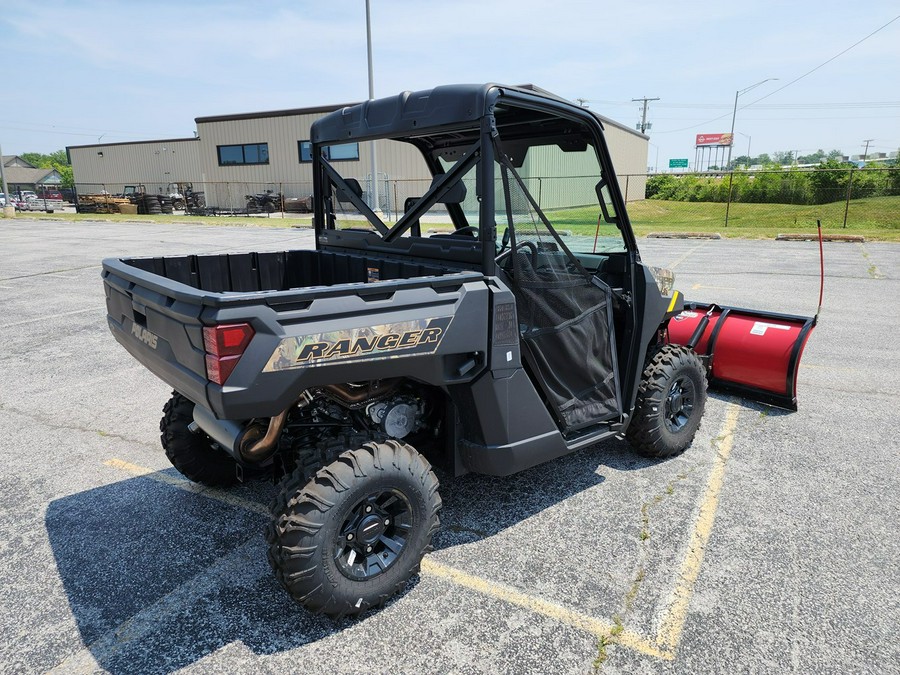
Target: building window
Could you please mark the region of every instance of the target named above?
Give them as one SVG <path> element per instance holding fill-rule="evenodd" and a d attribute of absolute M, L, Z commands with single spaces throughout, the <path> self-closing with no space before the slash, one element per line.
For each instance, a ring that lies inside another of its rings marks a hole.
<path fill-rule="evenodd" d="M 268 146 L 267 143 L 257 143 L 255 144 L 231 145 L 217 146 L 219 166 L 269 164 Z"/>
<path fill-rule="evenodd" d="M 325 146 L 323 149 L 323 156 L 330 161 L 359 161 L 359 143 L 349 143 L 335 146 Z M 298 141 L 299 161 L 305 163 L 312 161 L 312 145 L 310 141 Z"/>

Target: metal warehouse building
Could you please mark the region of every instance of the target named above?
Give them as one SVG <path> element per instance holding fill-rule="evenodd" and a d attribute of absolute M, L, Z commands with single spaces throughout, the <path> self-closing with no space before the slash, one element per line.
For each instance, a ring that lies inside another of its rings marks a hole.
<path fill-rule="evenodd" d="M 224 209 L 241 209 L 245 204 L 245 196 L 270 190 L 282 193 L 286 199 L 312 194 L 312 177 L 309 138 L 312 123 L 324 115 L 351 103 L 318 107 L 195 118 L 197 137 L 73 146 L 67 148 L 79 194 L 106 192 L 113 194 L 121 193 L 126 185 L 144 185 L 148 193 L 166 193 L 172 183 L 191 183 L 194 189 L 206 192 L 206 203 Z M 379 204 L 384 211 L 400 210 L 406 196 L 420 195 L 427 189 L 430 179 L 415 148 L 388 141 L 376 143 Z M 623 192 L 628 200 L 644 199 L 648 137 L 609 119 L 603 118 L 606 137 Z M 371 142 L 333 147 L 330 160 L 357 164 L 358 170 L 344 172 L 358 178 L 367 194 L 372 186 Z"/>

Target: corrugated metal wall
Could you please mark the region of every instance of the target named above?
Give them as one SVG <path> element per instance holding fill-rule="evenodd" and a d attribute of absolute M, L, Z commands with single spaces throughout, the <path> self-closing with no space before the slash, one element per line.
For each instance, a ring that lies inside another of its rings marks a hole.
<path fill-rule="evenodd" d="M 78 191 L 100 191 L 102 185 L 109 193 L 120 193 L 123 185 L 143 183 L 149 192 L 162 192 L 168 183 L 188 181 L 207 193 L 207 202 L 222 207 L 239 207 L 243 205 L 243 195 L 260 192 L 268 188 L 282 192 L 286 198 L 308 196 L 311 192 L 312 177 L 311 163 L 300 163 L 298 142 L 308 140 L 310 125 L 325 113 L 318 112 L 309 114 L 264 115 L 256 118 L 199 120 L 197 125 L 199 138 L 106 145 L 74 146 L 69 149 Z M 643 199 L 646 177 L 627 177 L 627 174 L 642 174 L 646 172 L 647 139 L 607 122 L 606 137 L 623 192 L 628 200 Z M 380 181 L 409 181 L 389 192 L 420 194 L 427 188 L 430 176 L 418 151 L 404 143 L 377 141 L 378 170 Z M 269 164 L 219 166 L 218 146 L 267 143 Z M 371 143 L 360 143 L 358 161 L 341 161 L 339 169 L 345 176 L 358 178 L 364 186 L 371 173 Z"/>
<path fill-rule="evenodd" d="M 149 193 L 163 192 L 169 183 L 194 180 L 201 172 L 199 139 L 193 138 L 131 143 L 83 146 L 75 146 L 68 148 L 76 184 L 80 193 L 99 192 L 103 189 L 112 194 L 121 193 L 124 185 L 144 184 Z"/>

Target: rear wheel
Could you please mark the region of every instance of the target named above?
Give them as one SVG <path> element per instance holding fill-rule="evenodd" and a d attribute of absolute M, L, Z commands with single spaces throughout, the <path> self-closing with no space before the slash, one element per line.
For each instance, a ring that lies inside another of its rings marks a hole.
<path fill-rule="evenodd" d="M 302 466 L 284 480 L 273 507 L 273 518 L 266 532 L 269 549 L 269 559 L 279 581 L 292 597 L 312 611 L 335 617 L 359 614 L 373 607 L 379 607 L 403 588 L 410 577 L 418 571 L 422 556 L 431 548 L 431 540 L 439 525 L 438 513 L 441 506 L 437 480 L 428 462 L 409 445 L 395 440 L 368 442 L 357 448 L 346 450 L 307 479 L 307 470 Z"/>
<path fill-rule="evenodd" d="M 667 345 L 653 354 L 644 371 L 636 399 L 634 417 L 626 432 L 626 437 L 637 452 L 646 457 L 663 458 L 678 455 L 689 447 L 699 427 L 705 407 L 707 383 L 704 367 L 693 350 L 683 346 Z"/>
<path fill-rule="evenodd" d="M 237 482 L 236 461 L 216 444 L 210 437 L 200 430 L 192 431 L 190 427 L 193 420 L 194 403 L 175 391 L 163 409 L 164 414 L 160 422 L 161 443 L 169 460 L 178 471 L 187 478 L 195 482 L 214 487 L 227 487 Z"/>

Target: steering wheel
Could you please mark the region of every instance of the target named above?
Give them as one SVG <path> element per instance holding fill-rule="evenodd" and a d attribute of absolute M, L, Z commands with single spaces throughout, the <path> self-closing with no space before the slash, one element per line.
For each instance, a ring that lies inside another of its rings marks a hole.
<path fill-rule="evenodd" d="M 527 248 L 530 250 L 531 264 L 533 269 L 537 269 L 538 265 L 538 249 L 535 243 L 531 241 L 521 241 L 523 242 L 518 242 L 512 252 L 513 253 L 522 248 Z"/>
<path fill-rule="evenodd" d="M 478 227 L 474 226 L 464 226 L 453 231 L 451 235 L 461 235 L 459 234 L 469 235 L 474 238 L 478 238 L 479 231 Z"/>

